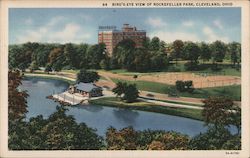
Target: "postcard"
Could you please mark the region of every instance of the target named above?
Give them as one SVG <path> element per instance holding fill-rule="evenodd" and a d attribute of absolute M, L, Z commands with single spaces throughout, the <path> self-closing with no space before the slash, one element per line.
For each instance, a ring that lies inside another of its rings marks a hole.
<path fill-rule="evenodd" d="M 7 157 L 144 157 L 172 157 L 229 157 L 246 158 L 250 156 L 249 149 L 250 80 L 249 27 L 249 1 L 220 1 L 146 1 L 97 0 L 93 1 L 79 0 L 75 1 L 65 0 L 39 0 L 35 1 L 27 0 L 16 1 L 12 0 L 2 0 L 1 5 L 0 37 L 1 91 L 0 99 L 1 105 L 1 138 L 0 157 Z"/>

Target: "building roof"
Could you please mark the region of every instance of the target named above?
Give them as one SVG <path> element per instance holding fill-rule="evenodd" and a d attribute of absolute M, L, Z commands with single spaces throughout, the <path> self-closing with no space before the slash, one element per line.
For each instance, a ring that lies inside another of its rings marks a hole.
<path fill-rule="evenodd" d="M 94 89 L 99 88 L 101 87 L 96 86 L 92 83 L 85 83 L 81 82 L 75 85 L 76 89 L 86 92 L 90 92 Z"/>

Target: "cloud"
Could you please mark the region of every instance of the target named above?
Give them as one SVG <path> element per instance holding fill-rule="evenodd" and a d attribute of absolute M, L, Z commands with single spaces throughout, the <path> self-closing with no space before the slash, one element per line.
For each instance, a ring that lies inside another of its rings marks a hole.
<path fill-rule="evenodd" d="M 176 31 L 177 32 L 169 31 L 155 31 L 157 32 L 153 32 L 148 35 L 151 37 L 151 38 L 155 36 L 159 37 L 160 39 L 165 41 L 166 42 L 172 42 L 178 39 L 185 41 L 200 41 L 200 38 L 195 34 L 186 32 Z"/>
<path fill-rule="evenodd" d="M 59 23 L 66 20 L 66 18 L 62 16 L 58 16 L 54 17 L 48 22 L 47 27 L 51 27 L 54 26 Z"/>
<path fill-rule="evenodd" d="M 81 27 L 77 24 L 73 23 L 69 23 L 68 25 L 67 23 L 63 29 L 53 33 L 49 36 L 48 41 L 48 42 L 52 42 L 56 41 L 60 43 L 68 43 L 70 42 L 77 43 L 84 42 L 82 41 L 89 38 L 92 36 L 88 33 L 82 33 L 81 31 Z"/>
<path fill-rule="evenodd" d="M 202 31 L 206 38 L 206 42 L 213 42 L 217 40 L 220 40 L 224 42 L 229 42 L 229 38 L 224 36 L 218 36 L 210 27 L 206 26 L 207 27 L 204 27 Z"/>
<path fill-rule="evenodd" d="M 27 19 L 23 22 L 27 25 L 32 25 L 33 24 L 33 20 L 30 18 Z"/>
<path fill-rule="evenodd" d="M 214 20 L 213 23 L 216 27 L 222 30 L 224 28 L 220 20 L 216 19 L 218 20 Z"/>
<path fill-rule="evenodd" d="M 66 18 L 61 16 L 57 16 L 50 19 L 49 22 L 37 28 L 29 29 L 25 30 L 23 34 L 17 36 L 16 39 L 17 43 L 34 42 L 42 42 L 63 43 L 70 43 L 68 42 L 77 43 L 81 43 L 90 38 L 91 38 L 91 36 L 90 32 L 86 30 L 78 24 L 76 23 L 71 23 L 73 22 L 68 23 L 66 22 Z"/>
<path fill-rule="evenodd" d="M 167 26 L 167 23 L 160 18 L 155 18 L 149 17 L 146 21 L 146 23 L 155 28 L 163 27 Z"/>
<path fill-rule="evenodd" d="M 194 25 L 195 24 L 191 21 L 185 21 L 181 24 L 184 26 L 189 27 L 193 27 Z"/>

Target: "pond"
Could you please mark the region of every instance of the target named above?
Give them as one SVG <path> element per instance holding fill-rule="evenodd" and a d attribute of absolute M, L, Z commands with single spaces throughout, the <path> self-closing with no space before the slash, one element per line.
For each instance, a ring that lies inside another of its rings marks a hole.
<path fill-rule="evenodd" d="M 90 127 L 97 129 L 97 134 L 104 136 L 106 131 L 108 127 L 112 126 L 119 129 L 129 126 L 133 127 L 137 130 L 142 130 L 149 129 L 156 130 L 177 131 L 190 136 L 193 136 L 205 131 L 206 131 L 206 127 L 203 126 L 203 122 L 186 118 L 175 116 L 157 113 L 134 110 L 122 109 L 120 108 L 108 107 L 96 105 L 78 105 L 80 106 L 68 107 L 66 108 L 70 110 L 66 114 L 73 115 L 77 122 L 84 122 Z M 56 93 L 62 92 L 68 88 L 68 83 L 58 80 L 51 79 L 33 78 L 27 78 L 21 82 L 24 83 L 19 87 L 23 90 L 27 90 L 29 95 L 28 100 L 28 109 L 27 118 L 34 117 L 41 114 L 46 118 L 51 114 L 56 111 L 56 106 L 60 104 L 50 99 L 46 99 L 46 96 Z"/>

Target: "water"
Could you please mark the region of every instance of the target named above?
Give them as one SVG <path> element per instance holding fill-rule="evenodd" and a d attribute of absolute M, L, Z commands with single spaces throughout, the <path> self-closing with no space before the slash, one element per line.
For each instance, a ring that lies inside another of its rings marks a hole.
<path fill-rule="evenodd" d="M 77 122 L 84 122 L 90 127 L 97 129 L 97 134 L 104 136 L 107 128 L 111 126 L 120 129 L 129 126 L 133 126 L 137 130 L 151 129 L 154 130 L 164 130 L 168 131 L 171 130 L 180 132 L 187 135 L 192 136 L 199 134 L 201 132 L 205 132 L 207 128 L 203 126 L 204 122 L 181 117 L 149 112 L 140 111 L 136 110 L 131 110 L 95 105 L 80 105 L 73 107 L 66 107 L 70 110 L 66 114 L 73 115 Z M 23 90 L 28 90 L 29 97 L 28 98 L 28 109 L 27 118 L 34 117 L 41 114 L 46 118 L 51 114 L 56 111 L 56 106 L 60 104 L 50 99 L 46 99 L 46 96 L 50 95 L 54 93 L 62 92 L 68 88 L 68 84 L 66 82 L 57 80 L 36 78 L 29 78 L 22 81 L 23 85 L 19 87 Z"/>

